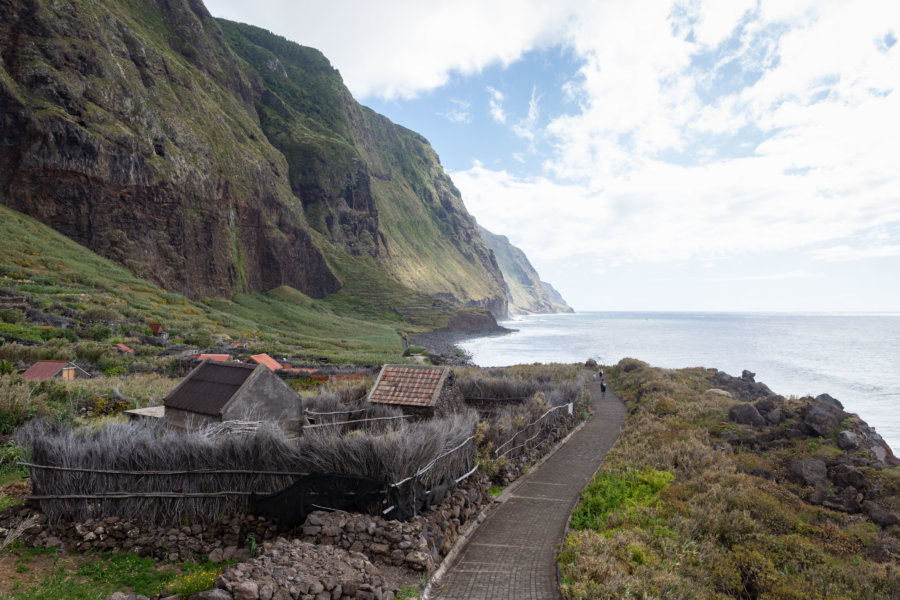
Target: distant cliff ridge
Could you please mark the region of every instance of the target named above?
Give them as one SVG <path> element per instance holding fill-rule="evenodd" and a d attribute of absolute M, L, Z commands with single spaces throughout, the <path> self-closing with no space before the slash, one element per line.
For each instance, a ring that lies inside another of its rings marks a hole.
<path fill-rule="evenodd" d="M 523 251 L 510 243 L 507 237 L 494 234 L 482 227 L 479 227 L 482 236 L 493 251 L 506 282 L 510 314 L 560 313 L 568 313 L 575 312 L 549 283 L 543 282 Z"/>
<path fill-rule="evenodd" d="M 98 1 L 76 0 L 63 4 L 40 0 L 13 0 L 0 7 L 0 202 L 36 218 L 78 242 L 162 286 L 198 298 L 290 286 L 316 298 L 339 291 L 349 275 L 347 259 L 354 260 L 407 287 L 457 304 L 488 308 L 498 318 L 508 314 L 505 287 L 499 267 L 427 140 L 356 103 L 324 55 L 257 28 L 213 19 L 199 0 Z"/>

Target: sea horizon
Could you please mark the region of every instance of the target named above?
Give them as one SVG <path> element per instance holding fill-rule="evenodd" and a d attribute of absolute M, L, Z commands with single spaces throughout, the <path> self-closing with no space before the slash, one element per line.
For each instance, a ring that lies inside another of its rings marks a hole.
<path fill-rule="evenodd" d="M 694 367 L 714 368 L 739 378 L 744 369 L 755 373 L 755 380 L 768 386 L 776 395 L 801 397 L 826 393 L 841 401 L 847 412 L 857 414 L 884 437 L 892 448 L 900 448 L 900 371 L 891 361 L 900 355 L 900 312 L 866 311 L 803 312 L 759 311 L 583 311 L 574 313 L 519 315 L 498 324 L 512 330 L 506 334 L 472 338 L 459 342 L 458 346 L 470 355 L 473 363 L 486 368 L 538 362 L 583 362 L 591 358 L 604 365 L 613 365 L 623 358 L 635 358 L 656 367 L 676 369 Z"/>

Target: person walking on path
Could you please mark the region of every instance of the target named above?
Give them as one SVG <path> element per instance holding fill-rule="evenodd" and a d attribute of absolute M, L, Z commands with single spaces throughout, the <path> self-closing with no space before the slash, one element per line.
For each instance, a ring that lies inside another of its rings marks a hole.
<path fill-rule="evenodd" d="M 431 600 L 561 600 L 557 578 L 556 556 L 564 535 L 568 519 L 581 491 L 586 487 L 600 466 L 606 453 L 617 439 L 627 413 L 624 405 L 614 393 L 604 397 L 599 380 L 588 381 L 593 416 L 543 463 L 531 470 L 501 494 L 499 505 L 489 511 L 486 518 L 472 535 L 443 576 L 431 584 L 425 597 Z"/>
<path fill-rule="evenodd" d="M 606 380 L 601 375 L 600 386 L 601 394 L 601 398 L 605 398 L 605 396 L 607 384 Z"/>

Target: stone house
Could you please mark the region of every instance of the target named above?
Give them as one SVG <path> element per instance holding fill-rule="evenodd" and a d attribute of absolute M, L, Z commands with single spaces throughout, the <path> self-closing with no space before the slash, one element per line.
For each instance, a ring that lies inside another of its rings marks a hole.
<path fill-rule="evenodd" d="M 166 421 L 169 426 L 184 430 L 204 425 L 229 421 L 267 421 L 277 423 L 286 433 L 297 434 L 306 421 L 302 414 L 302 404 L 300 396 L 266 366 L 233 362 L 222 362 L 206 360 L 191 371 L 164 399 Z"/>
<path fill-rule="evenodd" d="M 422 418 L 446 415 L 461 410 L 464 405 L 462 394 L 455 384 L 455 376 L 451 368 L 446 366 L 439 367 L 419 365 L 384 365 L 381 370 L 367 399 L 370 403 L 396 406 L 406 414 Z"/>

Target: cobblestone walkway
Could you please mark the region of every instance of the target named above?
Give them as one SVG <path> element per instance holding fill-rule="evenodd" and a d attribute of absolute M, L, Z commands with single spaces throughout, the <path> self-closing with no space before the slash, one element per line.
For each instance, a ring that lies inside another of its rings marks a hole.
<path fill-rule="evenodd" d="M 601 398 L 599 384 L 592 381 L 590 385 L 593 417 L 544 463 L 525 477 L 499 507 L 491 511 L 460 553 L 456 562 L 441 579 L 433 585 L 429 598 L 445 600 L 555 600 L 560 598 L 555 560 L 568 518 L 582 490 L 600 466 L 607 452 L 616 441 L 627 413 L 622 401 L 607 389 L 605 398 Z"/>

